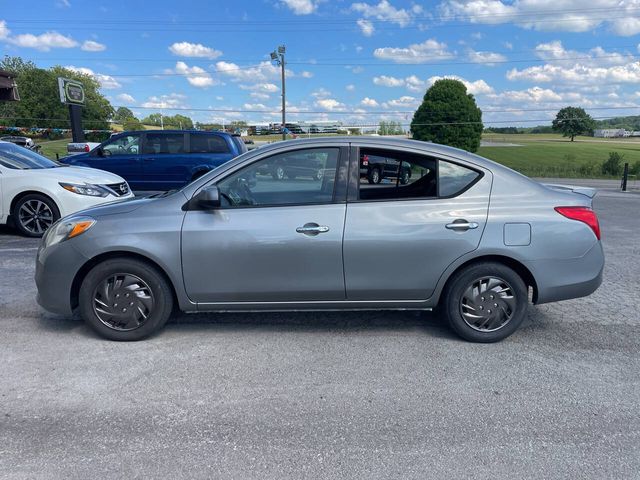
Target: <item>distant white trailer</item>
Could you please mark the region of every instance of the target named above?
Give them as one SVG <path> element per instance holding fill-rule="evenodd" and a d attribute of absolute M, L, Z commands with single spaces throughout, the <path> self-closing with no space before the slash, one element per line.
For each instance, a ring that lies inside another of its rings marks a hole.
<path fill-rule="evenodd" d="M 629 136 L 629 133 L 624 129 L 598 129 L 594 131 L 594 137 L 605 138 L 612 138 Z"/>

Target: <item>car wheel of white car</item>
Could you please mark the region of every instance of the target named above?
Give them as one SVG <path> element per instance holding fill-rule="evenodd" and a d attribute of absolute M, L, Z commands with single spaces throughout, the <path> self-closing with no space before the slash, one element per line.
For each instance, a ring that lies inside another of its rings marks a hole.
<path fill-rule="evenodd" d="M 41 237 L 44 233 L 54 222 L 60 218 L 60 214 L 58 209 L 54 202 L 49 198 L 40 194 L 30 194 L 21 198 L 15 205 L 12 213 L 15 226 L 23 235 L 34 237 Z"/>
<path fill-rule="evenodd" d="M 500 341 L 515 332 L 525 318 L 528 301 L 528 289 L 521 277 L 512 269 L 500 263 L 487 262 L 474 265 L 457 273 L 451 278 L 443 299 L 444 314 L 453 330 L 463 338 L 469 341 L 486 343 Z"/>

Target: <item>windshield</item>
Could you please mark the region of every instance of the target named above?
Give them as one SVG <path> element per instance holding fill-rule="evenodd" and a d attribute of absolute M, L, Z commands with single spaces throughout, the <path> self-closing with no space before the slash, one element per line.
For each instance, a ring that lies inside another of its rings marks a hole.
<path fill-rule="evenodd" d="M 20 146 L 10 143 L 0 143 L 0 165 L 8 168 L 21 170 L 55 168 L 61 165 L 39 154 Z"/>

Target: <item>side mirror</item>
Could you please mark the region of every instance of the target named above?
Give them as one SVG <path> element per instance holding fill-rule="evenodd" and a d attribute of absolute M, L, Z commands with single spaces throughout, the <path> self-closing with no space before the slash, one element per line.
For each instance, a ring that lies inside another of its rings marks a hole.
<path fill-rule="evenodd" d="M 221 204 L 219 191 L 217 186 L 209 186 L 200 191 L 198 194 L 193 197 L 190 203 L 192 208 L 202 210 L 212 210 L 218 208 Z"/>

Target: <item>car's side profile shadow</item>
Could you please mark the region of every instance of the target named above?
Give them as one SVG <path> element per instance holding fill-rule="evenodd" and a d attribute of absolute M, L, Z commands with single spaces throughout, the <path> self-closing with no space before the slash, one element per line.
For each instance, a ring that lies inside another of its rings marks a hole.
<path fill-rule="evenodd" d="M 453 333 L 435 312 L 388 311 L 358 311 L 356 312 L 259 312 L 176 314 L 156 336 L 162 337 L 163 332 L 183 332 L 187 335 L 192 333 L 205 334 L 210 331 L 224 331 L 241 330 L 249 328 L 267 331 L 342 331 L 346 332 L 363 331 L 393 331 L 420 330 L 429 336 L 463 341 Z M 38 320 L 41 327 L 52 332 L 78 334 L 93 338 L 99 338 L 80 318 L 77 314 L 71 317 L 57 316 L 43 311 Z"/>

